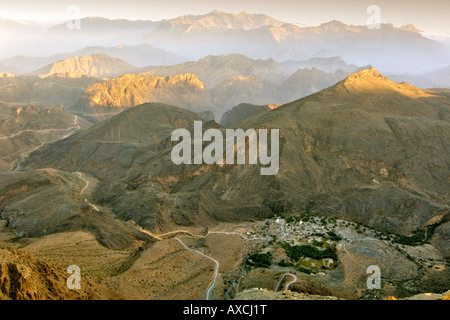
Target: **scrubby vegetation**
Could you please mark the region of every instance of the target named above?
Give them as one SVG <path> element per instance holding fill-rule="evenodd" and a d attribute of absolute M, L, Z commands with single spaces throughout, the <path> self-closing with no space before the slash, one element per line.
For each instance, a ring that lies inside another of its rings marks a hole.
<path fill-rule="evenodd" d="M 312 240 L 314 241 L 312 242 L 314 246 L 319 247 L 323 247 L 324 243 L 316 240 Z"/>
<path fill-rule="evenodd" d="M 328 232 L 327 232 L 329 239 L 335 241 L 339 241 L 343 239 L 335 233 L 336 232 L 330 231 Z"/>
<path fill-rule="evenodd" d="M 286 220 L 286 223 L 292 223 L 297 221 L 296 217 L 291 216 L 289 217 L 288 217 L 284 220 Z"/>
<path fill-rule="evenodd" d="M 278 261 L 278 266 L 283 267 L 292 267 L 293 265 L 292 263 L 288 262 L 287 261 L 283 259 L 283 261 L 282 259 L 279 263 Z"/>
<path fill-rule="evenodd" d="M 253 267 L 258 267 L 267 268 L 271 266 L 272 264 L 272 257 L 271 253 L 259 254 L 261 253 L 254 253 L 249 256 L 247 261 L 247 265 Z"/>
<path fill-rule="evenodd" d="M 309 274 L 313 273 L 313 270 L 307 268 L 302 266 L 298 266 L 297 269 L 298 271 Z"/>
<path fill-rule="evenodd" d="M 317 260 L 325 258 L 331 258 L 337 260 L 336 248 L 329 246 L 323 250 L 319 250 L 313 246 L 307 245 L 296 246 L 292 246 L 286 243 L 282 246 L 285 250 L 288 257 L 293 261 L 298 261 L 302 257 L 309 257 Z"/>
<path fill-rule="evenodd" d="M 435 226 L 431 226 L 429 227 L 424 229 L 420 229 L 413 231 L 413 236 L 396 235 L 395 243 L 396 242 L 400 244 L 413 246 L 418 245 L 420 245 L 426 243 L 432 236 L 434 232 Z"/>

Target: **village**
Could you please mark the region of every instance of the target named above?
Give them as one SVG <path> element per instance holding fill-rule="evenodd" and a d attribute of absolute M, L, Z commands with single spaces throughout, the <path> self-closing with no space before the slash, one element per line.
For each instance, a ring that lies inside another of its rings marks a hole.
<path fill-rule="evenodd" d="M 389 237 L 384 235 L 377 231 L 344 220 L 325 217 L 319 217 L 306 216 L 302 217 L 278 217 L 261 222 L 256 224 L 255 229 L 248 231 L 245 237 L 252 238 L 265 238 L 265 242 L 261 245 L 260 252 L 250 257 L 258 259 L 264 256 L 273 263 L 252 263 L 256 266 L 262 266 L 285 269 L 288 268 L 293 269 L 310 274 L 315 274 L 327 270 L 335 269 L 338 265 L 339 261 L 336 253 L 338 248 L 345 248 L 346 245 L 357 239 L 364 239 L 368 238 L 389 240 Z"/>

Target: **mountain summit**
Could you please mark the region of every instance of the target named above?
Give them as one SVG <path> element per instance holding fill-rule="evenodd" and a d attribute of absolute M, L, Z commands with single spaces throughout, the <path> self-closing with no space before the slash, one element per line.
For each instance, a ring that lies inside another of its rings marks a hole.
<path fill-rule="evenodd" d="M 284 24 L 284 22 L 275 19 L 265 14 L 252 14 L 244 12 L 240 12 L 239 14 L 226 13 L 218 10 L 215 10 L 211 12 L 203 15 L 191 15 L 181 16 L 177 18 L 163 21 L 160 26 L 161 29 L 185 26 L 189 27 L 186 31 L 199 28 L 212 29 L 240 29 L 249 30 L 259 28 L 265 26 L 279 26 Z"/>
<path fill-rule="evenodd" d="M 324 90 L 326 91 L 335 93 L 342 92 L 353 94 L 367 94 L 372 93 L 381 94 L 389 92 L 390 93 L 398 93 L 412 98 L 421 97 L 428 97 L 432 95 L 426 91 L 406 83 L 398 83 L 384 76 L 374 68 L 370 68 L 361 70 L 348 76 L 348 77 L 338 83 L 334 86 Z"/>
<path fill-rule="evenodd" d="M 137 68 L 120 59 L 111 57 L 102 53 L 98 53 L 96 54 L 88 55 L 80 57 L 75 56 L 65 60 L 54 63 L 33 72 L 32 74 L 41 75 L 63 74 L 68 73 L 83 73 L 90 76 L 97 77 L 111 77 L 118 76 L 135 71 Z"/>

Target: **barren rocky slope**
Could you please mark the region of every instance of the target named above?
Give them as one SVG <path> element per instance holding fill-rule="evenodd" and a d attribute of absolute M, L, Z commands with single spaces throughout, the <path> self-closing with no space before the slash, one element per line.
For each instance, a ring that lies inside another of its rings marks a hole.
<path fill-rule="evenodd" d="M 24 252 L 12 249 L 0 249 L 0 300 L 69 300 L 114 299 L 119 299 L 120 295 L 88 278 L 82 277 L 80 290 L 69 290 L 66 285 L 68 275 L 63 268 L 46 263 Z"/>
<path fill-rule="evenodd" d="M 52 75 L 45 78 L 41 78 L 36 76 L 20 76 L 16 77 L 0 78 L 0 101 L 5 103 L 26 104 L 40 104 L 48 108 L 63 105 L 66 109 L 69 108 L 78 101 L 84 89 L 89 86 L 100 81 L 99 79 L 80 74 L 70 74 L 64 74 Z"/>
<path fill-rule="evenodd" d="M 150 240 L 150 237 L 136 230 L 134 226 L 117 219 L 107 210 L 101 210 L 89 201 L 91 191 L 87 181 L 93 184 L 95 179 L 81 176 L 76 173 L 63 172 L 52 169 L 17 171 L 0 173 L 0 205 L 1 209 L 0 214 L 1 220 L 6 220 L 6 229 L 15 234 L 17 238 L 28 237 L 39 237 L 53 233 L 82 230 L 91 232 L 101 244 L 109 248 L 117 249 L 130 247 L 136 239 L 146 241 Z"/>
<path fill-rule="evenodd" d="M 0 170 L 8 169 L 13 170 L 26 155 L 40 147 L 45 143 L 49 143 L 68 136 L 81 128 L 88 128 L 91 124 L 85 120 L 73 115 L 66 111 L 61 107 L 58 108 L 44 109 L 38 106 L 23 106 L 5 105 L 0 119 Z"/>

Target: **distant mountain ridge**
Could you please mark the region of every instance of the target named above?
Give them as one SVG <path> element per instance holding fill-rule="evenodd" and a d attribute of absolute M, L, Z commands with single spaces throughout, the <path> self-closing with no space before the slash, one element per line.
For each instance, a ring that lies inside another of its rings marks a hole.
<path fill-rule="evenodd" d="M 84 26 L 78 30 L 74 30 L 76 35 L 92 33 L 96 34 L 121 33 L 127 33 L 131 34 L 136 32 L 140 30 L 143 32 L 148 32 L 155 29 L 160 23 L 156 21 L 146 20 L 139 20 L 135 21 L 124 19 L 110 19 L 102 17 L 85 17 L 80 20 L 80 25 Z M 67 32 L 67 23 L 62 23 L 53 26 L 49 29 L 49 33 L 54 34 L 63 33 Z"/>
<path fill-rule="evenodd" d="M 450 88 L 450 64 L 449 66 L 435 70 L 422 74 L 418 74 L 413 75 L 409 74 L 393 75 L 392 78 L 397 81 L 404 81 L 423 88 Z"/>
<path fill-rule="evenodd" d="M 303 61 L 313 58 L 317 52 L 330 52 L 352 65 L 366 65 L 371 64 L 386 73 L 405 73 L 412 70 L 422 73 L 441 68 L 447 64 L 448 56 L 439 42 L 425 37 L 423 32 L 411 24 L 398 27 L 388 23 L 382 23 L 380 29 L 370 30 L 364 25 L 349 25 L 336 20 L 316 26 L 300 26 L 275 19 L 267 15 L 242 12 L 238 14 L 225 13 L 216 10 L 202 15 L 187 15 L 160 21 L 132 21 L 121 19 L 115 20 L 91 17 L 81 19 L 82 29 L 70 31 L 64 23 L 51 28 L 41 42 L 49 41 L 49 48 L 60 47 L 59 52 L 74 51 L 74 45 L 81 47 L 89 47 L 94 43 L 99 46 L 108 47 L 116 47 L 121 44 L 132 46 L 148 44 L 189 60 L 197 60 L 206 56 L 236 53 L 242 54 L 254 59 L 273 59 L 277 61 Z M 71 39 L 67 42 L 55 42 L 60 39 Z M 132 62 L 125 59 L 129 63 L 138 65 Z M 141 57 L 140 62 L 146 61 Z M 117 53 L 117 57 L 124 58 Z"/>
<path fill-rule="evenodd" d="M 71 109 L 87 113 L 104 112 L 110 112 L 115 109 L 132 107 L 147 102 L 161 102 L 187 108 L 192 111 L 213 111 L 219 121 L 221 115 L 230 108 L 241 103 L 246 103 L 258 105 L 281 104 L 306 96 L 332 85 L 349 74 L 341 71 L 330 74 L 316 69 L 300 69 L 290 75 L 289 69 L 271 59 L 267 60 L 254 60 L 239 54 L 217 56 L 208 56 L 202 59 L 177 65 L 164 67 L 152 67 L 140 69 L 143 73 L 136 76 L 128 75 L 103 83 L 99 83 L 86 88 L 78 106 Z M 159 88 L 154 82 L 158 82 Z"/>
<path fill-rule="evenodd" d="M 382 24 L 380 30 L 369 30 L 366 25 L 355 26 L 346 24 L 336 20 L 313 27 L 300 27 L 294 24 L 269 22 L 253 29 L 234 29 L 226 26 L 221 29 L 206 24 L 199 24 L 195 21 L 180 18 L 178 24 L 173 25 L 169 23 L 161 24 L 156 31 L 148 33 L 142 40 L 154 43 L 161 42 L 163 48 L 197 59 L 206 54 L 217 55 L 221 54 L 240 53 L 253 58 L 260 58 L 264 59 L 273 58 L 278 61 L 291 60 L 305 60 L 311 58 L 317 52 L 328 50 L 355 65 L 364 65 L 371 64 L 384 70 L 399 72 L 412 67 L 418 70 L 425 70 L 424 61 L 428 64 L 428 69 L 432 66 L 441 66 L 445 61 L 445 53 L 442 46 L 436 41 L 424 37 L 418 29 L 412 26 L 396 27 L 390 23 Z M 214 16 L 209 17 L 214 20 Z M 264 46 L 264 50 L 259 49 Z"/>
<path fill-rule="evenodd" d="M 285 61 L 281 63 L 289 68 L 293 71 L 295 71 L 301 68 L 310 68 L 308 69 L 316 68 L 320 70 L 324 71 L 328 73 L 332 73 L 340 70 L 351 73 L 355 71 L 359 67 L 355 65 L 348 64 L 340 57 L 314 57 L 307 60 L 297 61 Z"/>
<path fill-rule="evenodd" d="M 3 73 L 8 73 L 16 75 L 16 74 L 20 74 L 22 71 L 22 70 L 16 67 L 12 66 L 5 65 L 0 63 L 0 72 Z"/>
<path fill-rule="evenodd" d="M 152 73 L 164 76 L 185 73 L 194 73 L 211 89 L 215 87 L 222 82 L 234 76 L 242 76 L 246 77 L 255 76 L 262 80 L 268 80 L 277 85 L 281 84 L 290 74 L 290 70 L 286 67 L 272 59 L 263 60 L 259 59 L 255 60 L 240 54 L 231 54 L 227 55 L 214 56 L 210 55 L 196 61 L 188 62 L 181 64 L 172 66 L 154 67 L 150 66 L 142 69 L 143 73 Z"/>
<path fill-rule="evenodd" d="M 91 46 L 75 51 L 44 57 L 16 56 L 12 58 L 1 60 L 6 65 L 2 66 L 0 63 L 0 72 L 6 70 L 12 70 L 14 74 L 20 74 L 34 71 L 50 64 L 70 58 L 74 56 L 83 56 L 102 53 L 110 56 L 114 58 L 118 58 L 132 65 L 139 67 L 144 67 L 152 65 L 172 65 L 188 61 L 183 57 L 152 46 L 147 44 L 140 45 L 120 45 L 112 47 L 96 46 Z"/>
<path fill-rule="evenodd" d="M 247 30 L 254 29 L 269 25 L 274 26 L 279 26 L 285 23 L 264 14 L 250 14 L 245 12 L 241 12 L 238 14 L 226 13 L 218 10 L 213 11 L 202 15 L 187 15 L 172 19 L 162 21 L 158 27 L 158 31 L 165 29 L 179 28 L 182 27 L 186 33 L 196 29 L 204 28 L 209 29 L 240 29 Z"/>
<path fill-rule="evenodd" d="M 137 70 L 137 67 L 131 65 L 120 59 L 111 57 L 105 54 L 99 53 L 81 57 L 75 56 L 62 61 L 56 62 L 31 73 L 34 75 L 48 75 L 66 73 L 82 73 L 94 77 L 108 77 L 110 78 L 122 75 L 126 73 L 131 73 Z"/>
<path fill-rule="evenodd" d="M 289 68 L 271 59 L 265 60 L 254 60 L 239 54 L 208 56 L 200 60 L 169 66 L 137 68 L 103 54 L 72 58 L 49 65 L 34 72 L 35 76 L 23 76 L 11 77 L 6 74 L 0 80 L 0 100 L 9 103 L 21 103 L 61 105 L 83 116 L 89 113 L 89 121 L 97 122 L 103 118 L 92 118 L 92 113 L 115 113 L 125 108 L 132 107 L 145 102 L 163 102 L 187 108 L 196 112 L 211 111 L 215 113 L 218 121 L 222 113 L 232 107 L 241 103 L 248 103 L 257 105 L 280 104 L 300 98 L 325 88 L 344 78 L 348 73 L 340 71 L 329 73 L 315 69 L 300 69 L 293 73 Z M 188 79 L 200 81 L 203 89 L 198 92 L 198 86 L 193 82 L 181 80 L 179 76 L 189 74 Z M 160 85 L 166 82 L 166 87 L 156 87 L 152 82 L 142 81 L 146 78 L 158 79 Z M 91 85 L 104 82 L 106 78 L 113 78 L 105 84 Z M 174 77 L 167 84 L 165 77 Z M 185 90 L 180 88 L 186 84 Z M 177 98 L 177 94 L 184 98 Z"/>

